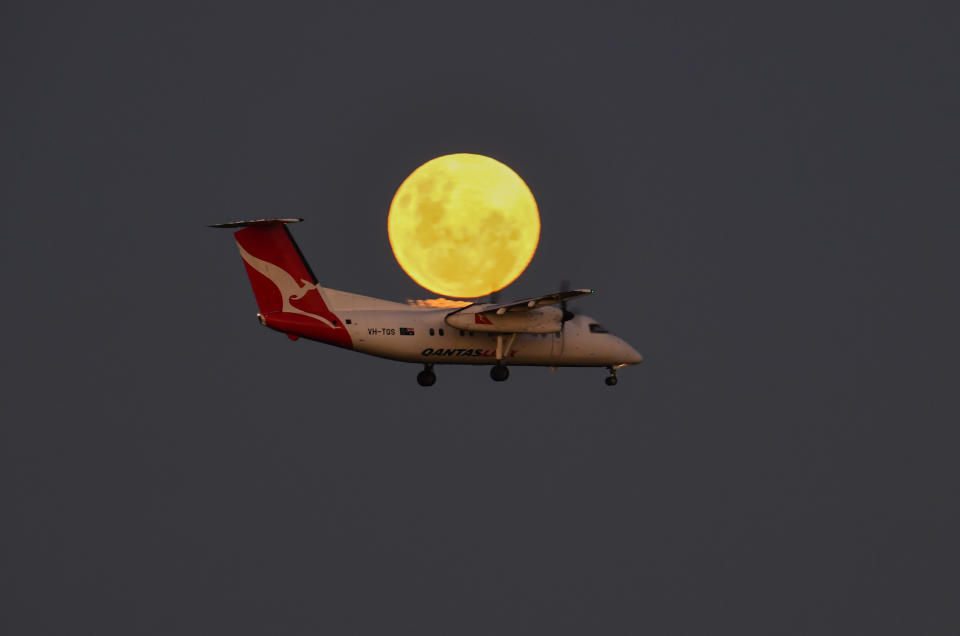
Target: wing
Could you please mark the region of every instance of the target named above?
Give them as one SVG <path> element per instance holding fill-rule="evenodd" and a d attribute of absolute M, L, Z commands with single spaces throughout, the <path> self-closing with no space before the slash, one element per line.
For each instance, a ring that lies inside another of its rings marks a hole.
<path fill-rule="evenodd" d="M 589 289 L 578 289 L 504 303 L 475 303 L 447 314 L 445 320 L 450 326 L 460 329 L 478 332 L 519 333 L 551 333 L 561 331 L 563 314 L 560 308 L 549 306 L 574 298 L 595 293 Z"/>
<path fill-rule="evenodd" d="M 502 315 L 508 312 L 523 311 L 529 311 L 535 308 L 560 303 L 564 301 L 583 296 L 595 294 L 595 290 L 587 289 L 577 289 L 549 294 L 537 297 L 504 303 L 484 304 L 475 305 L 472 307 L 483 308 L 478 310 L 480 312 L 494 312 L 498 315 Z"/>

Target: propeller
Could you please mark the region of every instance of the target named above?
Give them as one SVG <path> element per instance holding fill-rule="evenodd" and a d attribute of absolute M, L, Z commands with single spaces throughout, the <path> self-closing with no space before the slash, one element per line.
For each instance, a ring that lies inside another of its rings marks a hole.
<path fill-rule="evenodd" d="M 561 329 L 563 329 L 565 323 L 575 317 L 575 314 L 567 309 L 567 302 L 565 298 L 563 298 L 560 303 L 560 307 L 562 311 L 561 324 Z M 563 293 L 570 291 L 570 281 L 566 279 L 561 281 L 560 288 L 560 292 Z"/>

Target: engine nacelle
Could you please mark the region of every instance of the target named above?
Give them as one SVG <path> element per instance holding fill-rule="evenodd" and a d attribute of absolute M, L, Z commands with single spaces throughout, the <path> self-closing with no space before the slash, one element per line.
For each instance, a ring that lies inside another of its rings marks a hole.
<path fill-rule="evenodd" d="M 561 331 L 563 313 L 559 308 L 552 306 L 546 306 L 528 310 L 509 311 L 499 314 L 494 311 L 483 311 L 481 306 L 468 308 L 446 315 L 445 322 L 452 327 L 470 332 L 527 333 L 555 333 Z"/>

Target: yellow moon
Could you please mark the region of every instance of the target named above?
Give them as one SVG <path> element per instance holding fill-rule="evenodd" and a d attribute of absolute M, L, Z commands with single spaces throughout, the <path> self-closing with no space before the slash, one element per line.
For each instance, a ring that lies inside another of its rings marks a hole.
<path fill-rule="evenodd" d="M 540 219 L 535 199 L 524 181 L 509 167 L 489 157 L 473 154 L 452 154 L 435 158 L 419 167 L 400 185 L 391 204 L 388 219 L 388 234 L 395 257 L 406 273 L 424 288 L 444 296 L 470 298 L 483 296 L 506 287 L 522 273 L 532 259 L 539 241 Z"/>

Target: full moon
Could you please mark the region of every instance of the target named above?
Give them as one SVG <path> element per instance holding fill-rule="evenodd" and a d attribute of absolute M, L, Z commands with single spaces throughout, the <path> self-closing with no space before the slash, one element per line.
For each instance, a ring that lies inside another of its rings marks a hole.
<path fill-rule="evenodd" d="M 540 221 L 535 199 L 523 180 L 507 166 L 489 157 L 473 154 L 452 154 L 435 158 L 420 166 L 400 185 L 391 204 L 388 219 L 388 233 L 392 249 L 399 264 L 410 277 L 424 288 L 444 296 L 470 298 L 483 296 L 506 287 L 522 273 L 532 259 L 539 241 Z"/>

